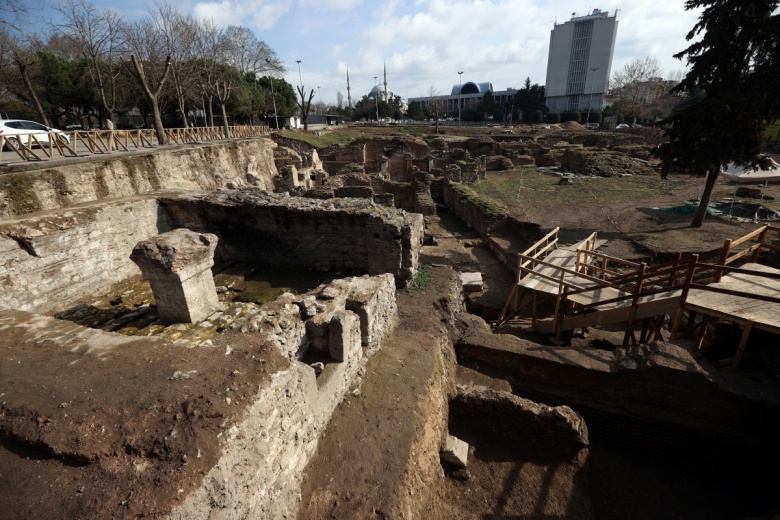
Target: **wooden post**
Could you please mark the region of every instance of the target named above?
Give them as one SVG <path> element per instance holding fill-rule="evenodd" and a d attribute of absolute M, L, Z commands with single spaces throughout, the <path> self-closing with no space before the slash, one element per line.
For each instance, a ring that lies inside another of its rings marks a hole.
<path fill-rule="evenodd" d="M 757 240 L 757 246 L 753 253 L 751 257 L 751 262 L 757 262 L 761 249 L 764 243 L 769 226 L 765 225 L 762 230 Z"/>
<path fill-rule="evenodd" d="M 560 340 L 561 331 L 560 328 L 560 323 L 561 319 L 559 315 L 562 311 L 562 295 L 564 288 L 564 277 L 565 273 L 562 269 L 560 276 L 558 294 L 556 300 L 554 315 L 554 331 L 556 339 Z"/>
<path fill-rule="evenodd" d="M 725 266 L 728 258 L 732 241 L 731 239 L 727 239 L 724 244 L 720 260 L 718 265 Z M 715 276 L 714 283 L 720 282 L 723 274 L 723 270 L 718 269 Z"/>
<path fill-rule="evenodd" d="M 740 362 L 744 354 L 745 348 L 746 350 L 746 345 L 753 327 L 753 322 L 749 322 L 745 324 L 741 338 L 737 350 L 736 354 L 731 365 L 730 370 L 736 369 Z"/>
<path fill-rule="evenodd" d="M 634 319 L 640 296 L 642 289 L 643 281 L 647 267 L 647 264 L 643 262 L 640 266 L 632 300 L 632 304 L 630 309 L 626 331 L 624 335 L 623 347 L 628 347 L 629 338 L 633 339 L 635 344 L 634 327 Z"/>

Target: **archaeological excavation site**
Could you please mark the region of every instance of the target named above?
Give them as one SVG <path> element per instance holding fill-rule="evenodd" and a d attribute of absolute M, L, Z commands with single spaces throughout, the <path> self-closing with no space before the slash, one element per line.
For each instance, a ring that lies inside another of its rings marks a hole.
<path fill-rule="evenodd" d="M 687 227 L 688 216 L 659 210 L 701 189 L 700 179 L 661 180 L 647 152 L 655 143 L 645 134 L 527 126 L 508 132 L 448 128 L 444 133 L 352 132 L 335 144 L 319 144 L 315 134 L 287 130 L 263 136 L 0 166 L 0 518 L 347 519 L 655 520 L 660 519 L 779 519 L 780 499 L 774 475 L 780 461 L 780 225 L 770 219 L 710 217 L 700 232 Z M 769 208 L 778 186 L 767 186 L 760 201 Z M 736 190 L 723 181 L 722 196 Z"/>

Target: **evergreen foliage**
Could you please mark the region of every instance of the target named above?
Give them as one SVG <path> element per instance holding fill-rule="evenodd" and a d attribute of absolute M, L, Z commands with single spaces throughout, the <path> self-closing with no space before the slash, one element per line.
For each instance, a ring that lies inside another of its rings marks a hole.
<path fill-rule="evenodd" d="M 710 197 L 721 168 L 731 162 L 743 165 L 759 166 L 761 162 L 762 131 L 768 122 L 780 118 L 780 98 L 775 89 L 780 82 L 780 17 L 776 12 L 780 2 L 776 0 L 687 0 L 686 9 L 704 8 L 699 20 L 685 38 L 695 42 L 674 57 L 687 59 L 690 69 L 675 91 L 693 94 L 661 123 L 666 129 L 667 140 L 655 151 L 663 163 L 663 176 L 678 169 L 707 178 L 699 210 L 690 226 L 697 227 L 702 225 Z"/>

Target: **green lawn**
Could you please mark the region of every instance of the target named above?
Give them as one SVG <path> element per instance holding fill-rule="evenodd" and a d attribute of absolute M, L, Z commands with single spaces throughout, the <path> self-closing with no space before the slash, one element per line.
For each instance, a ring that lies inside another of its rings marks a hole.
<path fill-rule="evenodd" d="M 606 178 L 588 178 L 576 179 L 576 183 L 586 189 L 569 186 L 561 186 L 557 184 L 557 177 L 534 168 L 524 168 L 499 172 L 488 172 L 487 178 L 472 187 L 476 192 L 484 197 L 504 204 L 511 212 L 530 202 L 547 206 L 563 208 L 574 205 L 593 204 L 594 196 L 611 204 L 618 204 L 630 201 L 641 201 L 672 194 L 675 189 L 674 180 L 664 180 L 655 175 Z"/>

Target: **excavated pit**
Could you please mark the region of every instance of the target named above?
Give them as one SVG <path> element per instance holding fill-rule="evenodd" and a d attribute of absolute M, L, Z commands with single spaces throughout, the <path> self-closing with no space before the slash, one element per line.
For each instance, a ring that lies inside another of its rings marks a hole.
<path fill-rule="evenodd" d="M 461 196 L 438 186 L 453 212 L 426 219 L 426 235 L 437 244 L 420 250 L 423 217 L 353 199 L 307 200 L 255 192 L 187 193 L 131 197 L 9 219 L 0 223 L 0 285 L 0 333 L 4 337 L 0 421 L 0 510 L 31 519 L 55 510 L 61 516 L 123 517 L 134 516 L 204 517 L 397 518 L 738 518 L 761 515 L 779 507 L 770 476 L 777 462 L 778 407 L 777 380 L 751 374 L 752 381 L 719 374 L 683 348 L 666 345 L 636 351 L 549 347 L 542 338 L 524 339 L 494 334 L 474 316 L 464 315 L 457 275 L 445 267 L 432 267 L 433 285 L 424 291 L 398 291 L 398 327 L 367 325 L 377 311 L 361 288 L 367 278 L 343 278 L 391 272 L 400 288 L 413 278 L 419 262 L 450 265 L 458 271 L 482 271 L 486 289 L 467 295 L 468 309 L 490 320 L 513 278 L 502 263 L 513 256 L 488 231 L 496 221 Z M 180 227 L 219 236 L 214 279 L 224 308 L 206 327 L 159 323 L 150 292 L 127 257 L 138 240 Z M 442 466 L 438 455 L 447 432 L 469 442 L 471 463 L 466 473 Z M 346 343 L 363 356 L 338 361 L 329 347 L 332 321 Z M 512 233 L 530 238 L 539 227 L 512 223 Z M 455 237 L 447 220 L 456 212 L 467 223 Z M 388 309 L 392 283 L 384 278 L 382 307 Z M 411 172 L 411 162 L 397 154 L 390 158 Z M 556 436 L 563 424 L 581 436 Z M 43 200 L 37 209 L 59 207 Z M 308 365 L 322 362 L 319 373 Z"/>

